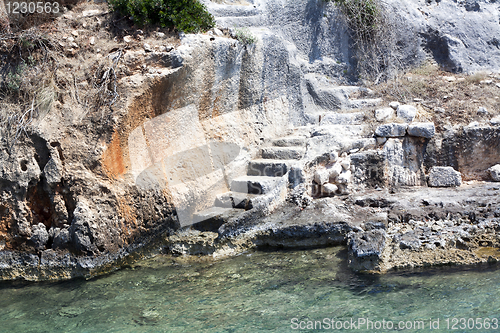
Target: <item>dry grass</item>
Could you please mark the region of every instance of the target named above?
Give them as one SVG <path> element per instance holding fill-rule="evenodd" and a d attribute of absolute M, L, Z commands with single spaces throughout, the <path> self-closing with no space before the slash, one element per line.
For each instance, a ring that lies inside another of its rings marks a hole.
<path fill-rule="evenodd" d="M 370 87 L 378 96 L 382 97 L 388 102 L 394 100 L 403 103 L 418 102 L 426 112 L 424 119 L 435 121 L 436 127 L 441 128 L 446 125 L 463 124 L 468 124 L 473 121 L 477 121 L 485 123 L 494 116 L 500 114 L 500 88 L 495 85 L 500 82 L 500 75 L 483 72 L 471 75 L 461 74 L 453 74 L 443 71 L 435 63 L 428 62 L 422 66 L 409 71 L 388 82 Z M 489 113 L 484 115 L 477 112 L 480 106 L 487 109 Z"/>

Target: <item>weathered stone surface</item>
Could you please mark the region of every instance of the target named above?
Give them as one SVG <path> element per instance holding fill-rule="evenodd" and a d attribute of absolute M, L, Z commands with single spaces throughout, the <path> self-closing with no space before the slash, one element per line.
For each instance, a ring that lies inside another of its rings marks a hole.
<path fill-rule="evenodd" d="M 39 224 L 32 227 L 32 231 L 30 240 L 34 243 L 36 249 L 44 249 L 49 239 L 49 235 L 45 226 L 43 223 L 39 223 Z"/>
<path fill-rule="evenodd" d="M 411 136 L 428 138 L 429 139 L 433 137 L 435 133 L 435 128 L 434 123 L 429 122 L 427 123 L 413 123 L 409 125 L 408 130 L 408 134 Z"/>
<path fill-rule="evenodd" d="M 494 126 L 499 126 L 500 124 L 500 116 L 497 116 L 495 117 L 490 120 L 490 124 Z"/>
<path fill-rule="evenodd" d="M 430 170 L 428 182 L 429 186 L 434 187 L 447 187 L 460 186 L 462 182 L 461 172 L 456 171 L 451 167 L 434 167 Z"/>
<path fill-rule="evenodd" d="M 355 233 L 353 232 L 349 234 L 348 247 L 348 263 L 351 268 L 357 271 L 376 271 L 380 269 L 380 266 L 383 259 L 383 254 L 386 244 L 387 233 L 383 229 L 374 229 L 373 230 Z"/>
<path fill-rule="evenodd" d="M 497 165 L 491 167 L 489 170 L 492 180 L 496 182 L 500 182 L 500 164 L 497 164 Z"/>
<path fill-rule="evenodd" d="M 416 115 L 417 111 L 417 110 L 414 106 L 410 105 L 399 105 L 397 109 L 397 117 L 409 123 L 413 121 Z"/>
<path fill-rule="evenodd" d="M 327 183 L 322 186 L 323 191 L 324 195 L 330 196 L 334 195 L 337 191 L 338 190 L 338 186 L 330 183 Z"/>
<path fill-rule="evenodd" d="M 389 105 L 392 109 L 397 110 L 400 105 L 400 103 L 396 101 L 393 101 L 389 103 Z"/>
<path fill-rule="evenodd" d="M 385 124 L 381 125 L 376 129 L 375 134 L 380 137 L 401 137 L 406 135 L 406 131 L 408 127 L 408 124 L 390 123 L 389 124 Z"/>
<path fill-rule="evenodd" d="M 387 120 L 393 117 L 395 113 L 393 108 L 391 107 L 387 108 L 384 108 L 375 110 L 375 117 L 377 121 L 382 122 Z"/>
<path fill-rule="evenodd" d="M 314 176 L 314 180 L 317 184 L 322 185 L 327 184 L 330 178 L 330 171 L 325 168 L 319 168 L 315 171 Z"/>

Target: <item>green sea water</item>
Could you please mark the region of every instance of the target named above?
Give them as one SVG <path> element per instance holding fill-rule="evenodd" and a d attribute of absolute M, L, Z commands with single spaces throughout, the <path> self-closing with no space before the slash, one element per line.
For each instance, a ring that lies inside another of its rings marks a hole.
<path fill-rule="evenodd" d="M 95 279 L 44 283 L 6 282 L 0 283 L 0 332 L 315 332 L 332 331 L 331 324 L 347 332 L 499 332 L 500 306 L 500 271 L 498 266 L 478 266 L 466 268 L 429 269 L 418 272 L 399 272 L 378 276 L 372 276 L 352 273 L 346 266 L 346 250 L 341 247 L 299 251 L 268 251 L 250 252 L 228 259 L 196 261 L 166 256 L 159 256 Z M 367 327 L 370 320 L 373 326 Z"/>

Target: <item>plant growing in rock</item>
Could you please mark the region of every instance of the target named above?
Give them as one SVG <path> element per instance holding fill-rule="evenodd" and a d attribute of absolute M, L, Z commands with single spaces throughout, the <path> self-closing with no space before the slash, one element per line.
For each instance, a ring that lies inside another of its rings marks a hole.
<path fill-rule="evenodd" d="M 246 45 L 254 44 L 257 40 L 257 39 L 251 32 L 248 28 L 240 28 L 236 29 L 236 39 L 242 43 Z"/>
<path fill-rule="evenodd" d="M 387 8 L 382 4 L 381 0 L 326 0 L 333 2 L 339 9 L 349 29 L 349 32 L 354 44 L 356 65 L 359 76 L 374 80 L 376 84 L 382 79 L 386 79 L 394 77 L 403 66 L 402 59 L 407 60 L 408 56 L 402 55 L 403 49 L 408 47 L 411 43 L 397 37 L 396 32 L 398 29 L 397 15 L 394 13 L 389 15 Z M 404 31 L 408 37 L 403 37 L 410 40 L 413 33 L 412 31 Z M 413 58 L 410 62 L 416 61 Z"/>
<path fill-rule="evenodd" d="M 158 24 L 163 27 L 174 27 L 179 30 L 189 33 L 193 33 L 201 31 L 205 31 L 215 26 L 215 21 L 213 17 L 202 3 L 197 0 L 110 0 L 109 5 L 111 9 L 131 17 L 135 24 L 141 25 L 148 24 Z"/>

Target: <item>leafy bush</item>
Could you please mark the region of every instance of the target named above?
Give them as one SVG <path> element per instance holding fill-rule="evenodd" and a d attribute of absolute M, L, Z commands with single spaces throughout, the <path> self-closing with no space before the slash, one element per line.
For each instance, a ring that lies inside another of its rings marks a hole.
<path fill-rule="evenodd" d="M 236 29 L 236 39 L 239 41 L 244 44 L 254 44 L 257 40 L 257 38 L 252 34 L 248 28 L 238 28 L 240 29 Z"/>
<path fill-rule="evenodd" d="M 213 17 L 207 10 L 205 6 L 197 0 L 109 0 L 109 4 L 112 10 L 118 11 L 124 15 L 130 16 L 133 20 L 135 24 L 141 25 L 148 24 L 158 24 L 163 27 L 174 27 L 181 31 L 189 33 L 209 30 L 215 25 L 215 21 Z"/>

